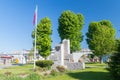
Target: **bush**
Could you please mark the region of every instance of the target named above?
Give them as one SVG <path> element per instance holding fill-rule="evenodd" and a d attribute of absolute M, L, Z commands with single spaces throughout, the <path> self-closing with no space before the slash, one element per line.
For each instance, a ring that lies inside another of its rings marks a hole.
<path fill-rule="evenodd" d="M 109 61 L 108 63 L 108 70 L 109 70 L 111 75 L 114 80 L 120 80 L 120 53 L 118 52 L 119 53 L 114 53 L 111 57 L 110 63 Z"/>
<path fill-rule="evenodd" d="M 59 72 L 65 72 L 66 70 L 67 69 L 63 66 L 58 66 L 56 67 Z"/>
<path fill-rule="evenodd" d="M 12 72 L 5 72 L 4 74 L 8 76 L 12 74 Z"/>
<path fill-rule="evenodd" d="M 56 76 L 58 72 L 54 69 L 50 71 L 52 72 L 50 73 L 52 76 Z"/>
<path fill-rule="evenodd" d="M 43 68 L 46 67 L 51 67 L 53 63 L 53 61 L 51 60 L 38 60 L 40 61 L 36 61 L 36 65 Z"/>

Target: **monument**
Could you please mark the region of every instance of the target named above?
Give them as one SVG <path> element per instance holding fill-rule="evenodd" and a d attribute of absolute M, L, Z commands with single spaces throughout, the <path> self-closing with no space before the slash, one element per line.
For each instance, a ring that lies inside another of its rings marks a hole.
<path fill-rule="evenodd" d="M 54 61 L 54 66 L 53 64 L 54 67 L 59 66 L 63 66 L 67 67 L 67 69 L 71 70 L 80 69 L 84 69 L 84 67 L 83 62 L 78 62 L 80 58 L 80 56 L 78 56 L 77 60 L 78 61 L 74 62 L 74 57 L 76 54 L 70 54 L 70 40 L 68 39 L 64 39 L 61 44 L 56 45 L 54 50 L 54 54 L 51 55 L 47 58 Z M 77 54 L 78 55 L 80 54 Z"/>

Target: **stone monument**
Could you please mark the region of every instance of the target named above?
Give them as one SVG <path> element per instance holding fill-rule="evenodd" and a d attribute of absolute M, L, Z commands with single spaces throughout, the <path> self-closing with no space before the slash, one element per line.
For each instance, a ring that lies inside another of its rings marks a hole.
<path fill-rule="evenodd" d="M 68 39 L 64 39 L 61 44 L 56 45 L 55 48 L 54 54 L 49 56 L 49 59 L 54 61 L 54 66 L 63 66 L 68 67 L 66 68 L 72 70 L 79 69 L 83 69 L 83 66 L 81 62 L 78 62 L 78 59 L 75 63 L 74 60 L 74 55 L 72 54 L 70 54 L 70 40 Z M 79 55 L 78 57 L 80 57 Z"/>

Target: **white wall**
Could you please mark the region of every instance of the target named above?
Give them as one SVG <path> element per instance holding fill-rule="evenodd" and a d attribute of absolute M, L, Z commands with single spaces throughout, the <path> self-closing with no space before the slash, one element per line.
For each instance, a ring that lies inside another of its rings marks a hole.
<path fill-rule="evenodd" d="M 74 52 L 73 54 L 72 52 L 74 62 L 78 62 L 78 61 L 83 54 L 82 52 Z"/>

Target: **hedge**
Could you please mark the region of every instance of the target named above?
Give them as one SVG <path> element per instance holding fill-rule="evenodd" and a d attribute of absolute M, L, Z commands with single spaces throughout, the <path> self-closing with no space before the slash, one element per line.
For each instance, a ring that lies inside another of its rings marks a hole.
<path fill-rule="evenodd" d="M 38 60 L 40 61 L 36 61 L 36 65 L 43 68 L 44 67 L 48 67 L 52 66 L 53 62 L 52 60 Z"/>

